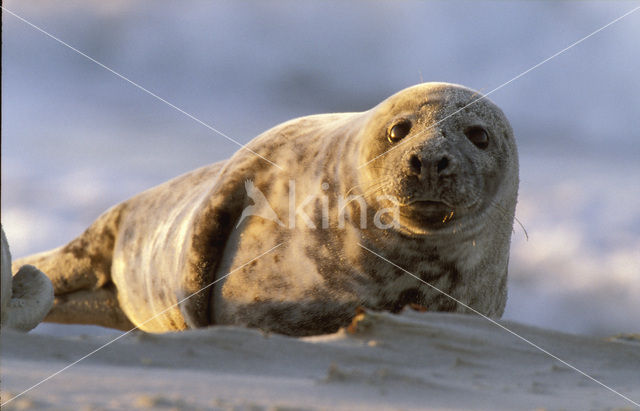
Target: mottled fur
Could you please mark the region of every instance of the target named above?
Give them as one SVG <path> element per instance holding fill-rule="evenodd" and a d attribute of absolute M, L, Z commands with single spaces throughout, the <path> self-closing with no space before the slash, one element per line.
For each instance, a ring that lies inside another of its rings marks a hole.
<path fill-rule="evenodd" d="M 284 172 L 244 149 L 228 160 L 195 171 L 143 193 L 106 212 L 84 234 L 65 247 L 15 263 L 37 265 L 51 277 L 57 292 L 56 304 L 49 317 L 51 321 L 92 323 L 125 329 L 135 324 L 145 331 L 159 332 L 218 324 L 240 324 L 292 335 L 306 335 L 330 332 L 349 322 L 358 306 L 397 312 L 407 304 L 417 304 L 430 310 L 466 312 L 465 308 L 359 246 L 366 246 L 475 309 L 491 316 L 501 316 L 505 305 L 508 253 L 518 186 L 518 160 L 513 133 L 504 115 L 495 105 L 484 99 L 462 108 L 481 96 L 464 87 L 442 83 L 427 83 L 401 91 L 367 112 L 310 116 L 281 124 L 254 139 L 247 147 L 284 168 Z M 243 209 L 251 204 L 244 187 L 248 179 L 262 192 L 284 225 L 255 216 L 238 222 Z M 393 204 L 379 195 L 392 195 L 400 208 L 399 226 L 389 229 L 375 228 L 374 213 Z M 410 134 L 397 144 L 388 142 L 388 129 L 401 118 L 412 122 Z M 303 216 L 289 215 L 291 180 L 295 184 L 296 208 L 307 196 L 316 196 L 302 208 L 316 228 L 309 228 Z M 465 136 L 466 128 L 480 125 L 488 132 L 490 145 L 482 151 Z M 162 311 L 216 280 L 222 280 L 175 307 Z M 324 197 L 328 203 L 328 228 L 323 229 Z M 356 196 L 346 205 L 339 203 L 338 196 Z M 339 226 L 339 207 L 343 208 L 346 224 Z M 422 161 L 418 172 L 412 163 L 417 155 Z M 283 245 L 257 259 L 252 259 L 279 244 Z M 435 206 L 423 206 L 426 200 L 442 202 Z"/>

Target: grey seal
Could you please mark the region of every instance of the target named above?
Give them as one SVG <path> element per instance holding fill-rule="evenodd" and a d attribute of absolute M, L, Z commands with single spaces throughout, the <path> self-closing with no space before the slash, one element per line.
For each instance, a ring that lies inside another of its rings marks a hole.
<path fill-rule="evenodd" d="M 121 329 L 136 327 L 149 332 L 162 332 L 221 324 L 243 325 L 296 336 L 329 333 L 350 322 L 358 307 L 396 312 L 411 303 L 432 311 L 468 312 L 468 309 L 371 253 L 366 247 L 485 315 L 500 317 L 505 307 L 508 258 L 518 187 L 518 157 L 513 132 L 503 112 L 493 103 L 467 87 L 445 83 L 425 83 L 402 90 L 366 112 L 313 115 L 288 121 L 262 133 L 229 159 L 196 170 L 140 194 L 106 211 L 83 234 L 65 246 L 17 262 L 39 266 L 52 280 L 57 300 L 46 321 L 96 324 Z M 274 161 L 281 170 L 263 159 Z"/>

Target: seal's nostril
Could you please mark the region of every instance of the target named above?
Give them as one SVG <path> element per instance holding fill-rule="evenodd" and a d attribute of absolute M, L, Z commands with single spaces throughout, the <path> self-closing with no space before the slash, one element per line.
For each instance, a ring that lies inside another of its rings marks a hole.
<path fill-rule="evenodd" d="M 447 157 L 443 157 L 437 164 L 437 171 L 439 174 L 442 170 L 446 169 L 449 163 L 449 161 Z"/>
<path fill-rule="evenodd" d="M 422 162 L 420 160 L 416 155 L 412 155 L 409 160 L 409 162 L 410 168 L 413 173 L 417 175 L 420 175 L 422 166 Z"/>

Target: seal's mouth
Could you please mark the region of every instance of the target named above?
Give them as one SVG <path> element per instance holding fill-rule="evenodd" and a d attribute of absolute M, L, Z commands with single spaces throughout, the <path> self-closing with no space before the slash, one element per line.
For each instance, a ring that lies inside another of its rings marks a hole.
<path fill-rule="evenodd" d="M 446 203 L 442 201 L 430 200 L 413 200 L 407 204 L 408 206 L 420 209 L 431 209 L 439 207 L 451 207 L 446 204 Z"/>
<path fill-rule="evenodd" d="M 400 214 L 404 217 L 409 219 L 423 226 L 435 227 L 436 226 L 442 226 L 450 222 L 456 218 L 455 208 L 447 204 L 443 201 L 437 200 L 413 200 L 400 208 Z"/>

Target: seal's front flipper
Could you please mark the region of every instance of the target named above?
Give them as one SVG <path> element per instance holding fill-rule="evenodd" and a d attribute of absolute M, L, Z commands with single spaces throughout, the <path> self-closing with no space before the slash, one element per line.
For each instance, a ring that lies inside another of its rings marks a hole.
<path fill-rule="evenodd" d="M 260 169 L 255 164 L 259 158 L 247 153 L 232 163 L 219 163 L 196 170 L 142 193 L 126 202 L 126 211 L 120 219 L 111 272 L 113 282 L 118 292 L 118 303 L 131 322 L 146 332 L 162 332 L 204 327 L 212 323 L 210 314 L 212 302 L 211 294 L 216 276 L 216 271 L 228 245 L 228 239 L 246 203 L 245 179 L 250 178 L 248 172 Z M 237 167 L 243 167 L 246 171 L 238 172 Z"/>

